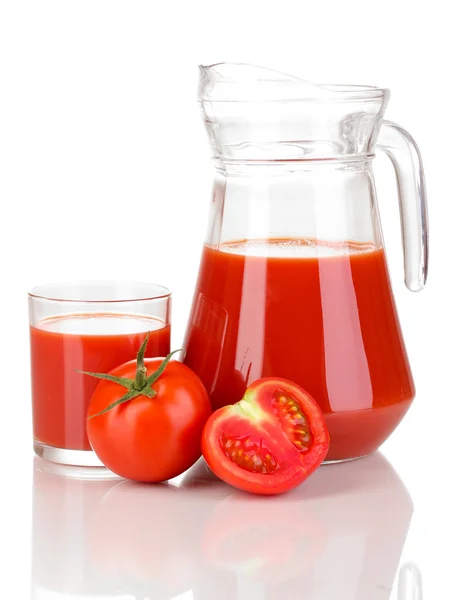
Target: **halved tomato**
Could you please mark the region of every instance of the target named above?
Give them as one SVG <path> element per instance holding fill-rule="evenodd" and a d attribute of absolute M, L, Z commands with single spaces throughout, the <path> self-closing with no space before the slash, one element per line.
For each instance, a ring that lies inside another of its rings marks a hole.
<path fill-rule="evenodd" d="M 310 395 L 295 383 L 283 379 L 263 378 L 253 383 L 246 391 L 243 399 L 234 405 L 226 406 L 214 412 L 208 420 L 202 435 L 202 451 L 205 459 L 212 471 L 224 481 L 242 490 L 259 494 L 277 494 L 290 490 L 304 481 L 323 462 L 329 447 L 329 435 L 321 409 Z"/>

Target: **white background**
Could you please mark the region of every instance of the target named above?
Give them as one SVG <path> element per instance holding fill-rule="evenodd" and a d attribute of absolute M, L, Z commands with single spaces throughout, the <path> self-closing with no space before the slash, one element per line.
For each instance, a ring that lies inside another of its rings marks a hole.
<path fill-rule="evenodd" d="M 389 168 L 383 160 L 377 160 L 377 182 L 391 275 L 418 392 L 414 406 L 401 427 L 385 445 L 384 452 L 402 478 L 413 499 L 416 512 L 402 559 L 416 561 L 423 574 L 426 600 L 462 598 L 459 569 L 462 497 L 456 486 L 460 478 L 461 366 L 460 251 L 461 189 L 461 33 L 456 1 L 444 0 L 437 2 L 355 0 L 334 2 L 246 0 L 178 2 L 98 0 L 4 0 L 0 5 L 0 314 L 2 494 L 2 539 L 10 559 L 0 567 L 2 592 L 12 599 L 29 597 L 32 450 L 28 366 L 27 290 L 38 283 L 83 278 L 150 280 L 170 287 L 174 295 L 174 347 L 181 343 L 206 224 L 212 169 L 196 99 L 198 65 L 222 61 L 251 62 L 286 71 L 315 82 L 360 83 L 390 87 L 392 94 L 386 116 L 410 130 L 420 146 L 426 170 L 431 232 L 430 272 L 427 290 L 415 295 L 404 289 L 397 200 Z"/>

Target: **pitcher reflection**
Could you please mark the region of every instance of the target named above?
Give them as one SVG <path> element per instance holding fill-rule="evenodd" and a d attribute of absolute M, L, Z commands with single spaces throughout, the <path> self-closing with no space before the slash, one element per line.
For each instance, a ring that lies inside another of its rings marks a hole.
<path fill-rule="evenodd" d="M 122 480 L 92 481 L 75 480 L 45 470 L 43 461 L 36 459 L 34 478 L 33 600 L 46 600 L 58 597 L 83 598 L 166 600 L 391 600 L 391 593 L 413 509 L 411 499 L 392 466 L 380 454 L 359 461 L 322 468 L 304 484 L 289 494 L 272 498 L 258 497 L 239 492 L 215 479 L 201 461 L 174 484 L 144 485 Z"/>
<path fill-rule="evenodd" d="M 203 544 L 205 569 L 235 574 L 239 582 L 239 600 L 282 600 L 389 600 L 413 510 L 411 498 L 394 470 L 382 455 L 376 454 L 360 461 L 322 468 L 305 484 L 290 494 L 269 499 L 234 493 L 217 505 L 204 527 Z"/>

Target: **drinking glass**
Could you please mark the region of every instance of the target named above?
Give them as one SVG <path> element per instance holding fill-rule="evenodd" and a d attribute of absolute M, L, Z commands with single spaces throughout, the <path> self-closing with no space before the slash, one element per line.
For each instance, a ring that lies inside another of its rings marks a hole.
<path fill-rule="evenodd" d="M 170 351 L 170 327 L 171 293 L 163 286 L 148 283 L 112 282 L 75 282 L 45 285 L 34 288 L 29 294 L 29 310 L 34 448 L 36 454 L 50 461 L 69 465 L 101 466 L 89 443 L 86 431 L 87 410 L 98 380 L 78 371 L 85 371 L 107 373 L 120 364 L 136 358 L 137 352 L 149 331 L 150 335 L 145 357 L 166 356 Z"/>

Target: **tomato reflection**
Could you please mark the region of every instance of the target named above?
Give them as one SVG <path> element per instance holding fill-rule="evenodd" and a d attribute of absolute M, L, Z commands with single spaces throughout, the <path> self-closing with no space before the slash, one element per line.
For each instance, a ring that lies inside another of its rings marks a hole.
<path fill-rule="evenodd" d="M 309 480 L 290 494 L 275 498 L 261 498 L 235 492 L 216 506 L 204 529 L 203 539 L 204 563 L 211 569 L 233 572 L 239 577 L 241 594 L 238 600 L 251 600 L 256 593 L 265 593 L 265 600 L 278 600 L 282 598 L 328 600 L 339 597 L 343 600 L 371 600 L 379 587 L 383 592 L 381 599 L 388 600 L 387 591 L 392 588 L 413 510 L 412 501 L 397 474 L 383 456 L 377 454 L 365 459 L 345 464 L 324 466 Z"/>
<path fill-rule="evenodd" d="M 47 598 L 45 591 L 84 598 L 172 600 L 183 594 L 193 600 L 304 600 L 311 598 L 318 600 L 372 600 L 381 589 L 381 600 L 389 600 L 413 508 L 409 495 L 393 468 L 380 454 L 362 460 L 340 465 L 323 466 L 304 484 L 289 494 L 271 498 L 257 497 L 238 491 L 217 480 L 201 460 L 184 475 L 169 484 L 153 485 L 138 484 L 120 479 L 98 481 L 73 479 L 44 469 L 45 462 L 36 458 L 34 478 L 33 590 L 37 590 L 36 597 Z"/>

